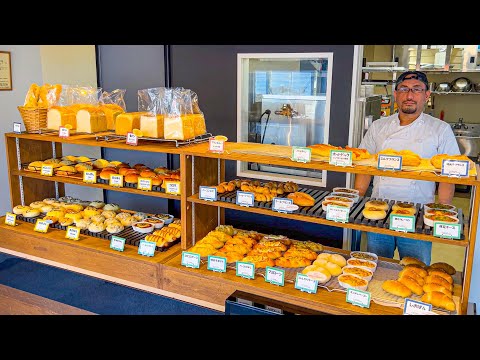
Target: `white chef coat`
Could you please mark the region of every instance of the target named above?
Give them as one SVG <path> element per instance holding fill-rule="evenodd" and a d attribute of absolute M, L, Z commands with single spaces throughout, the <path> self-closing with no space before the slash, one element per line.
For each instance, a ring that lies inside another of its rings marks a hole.
<path fill-rule="evenodd" d="M 358 147 L 366 149 L 372 154 L 388 148 L 396 150 L 411 150 L 423 158 L 430 158 L 437 154 L 459 155 L 460 151 L 451 127 L 448 123 L 423 113 L 409 125 L 401 126 L 397 113 L 374 121 Z M 373 186 L 372 197 L 377 198 L 398 200 L 424 204 L 435 201 L 435 182 L 404 179 L 382 176 L 375 176 Z"/>

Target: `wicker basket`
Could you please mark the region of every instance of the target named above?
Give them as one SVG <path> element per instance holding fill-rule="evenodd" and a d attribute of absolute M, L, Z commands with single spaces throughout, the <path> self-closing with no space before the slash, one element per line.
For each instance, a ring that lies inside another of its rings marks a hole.
<path fill-rule="evenodd" d="M 47 125 L 47 110 L 49 109 L 45 108 L 19 106 L 17 106 L 23 120 L 27 133 L 41 133 L 40 129 L 44 129 Z"/>

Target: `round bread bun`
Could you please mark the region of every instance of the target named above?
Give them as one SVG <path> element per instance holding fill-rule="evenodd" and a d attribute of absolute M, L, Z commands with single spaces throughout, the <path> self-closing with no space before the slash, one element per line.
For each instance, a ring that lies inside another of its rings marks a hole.
<path fill-rule="evenodd" d="M 51 205 L 45 205 L 40 208 L 40 209 L 42 213 L 47 213 L 53 210 L 53 206 Z"/>
<path fill-rule="evenodd" d="M 416 209 L 414 205 L 409 203 L 403 202 L 397 202 L 392 206 L 392 210 L 396 211 L 397 210 L 406 210 L 410 211 L 411 215 L 413 215 L 416 213 Z"/>
<path fill-rule="evenodd" d="M 371 208 L 366 208 L 362 211 L 362 215 L 366 218 L 372 220 L 380 220 L 385 218 L 386 216 L 386 211 L 380 208 L 379 208 L 369 207 Z"/>
<path fill-rule="evenodd" d="M 39 209 L 34 209 L 28 208 L 30 209 L 22 213 L 23 216 L 28 218 L 33 217 L 39 216 L 41 214 Z"/>
<path fill-rule="evenodd" d="M 327 269 L 313 265 L 308 265 L 301 273 L 306 275 L 310 278 L 318 281 L 318 283 L 323 284 L 327 282 L 331 279 L 331 274 Z"/>
<path fill-rule="evenodd" d="M 326 268 L 326 266 L 328 262 L 328 260 L 324 258 L 319 258 L 321 259 L 317 259 L 311 264 L 313 265 L 321 267 Z"/>
<path fill-rule="evenodd" d="M 91 207 L 93 207 L 99 209 L 103 208 L 105 205 L 105 203 L 101 201 L 93 201 L 88 205 Z"/>
<path fill-rule="evenodd" d="M 87 219 L 80 219 L 75 221 L 76 228 L 77 227 L 81 229 L 88 229 L 89 225 L 90 225 L 91 221 Z"/>
<path fill-rule="evenodd" d="M 110 210 L 105 210 L 100 214 L 102 215 L 107 219 L 116 218 L 114 217 L 118 214 L 114 211 Z"/>
<path fill-rule="evenodd" d="M 71 203 L 69 204 L 65 204 L 64 207 L 66 209 L 71 210 L 75 212 L 77 212 L 82 211 L 84 207 L 82 205 L 78 204 L 75 204 Z"/>
<path fill-rule="evenodd" d="M 340 207 L 349 208 L 350 210 L 350 204 L 342 202 L 334 201 L 328 201 L 324 200 L 323 202 L 322 200 L 322 208 L 324 211 L 328 211 L 327 210 L 328 205 L 338 206 Z"/>
<path fill-rule="evenodd" d="M 145 168 L 146 166 L 146 165 L 139 163 L 136 164 L 132 167 L 137 170 L 139 170 L 141 168 Z"/>
<path fill-rule="evenodd" d="M 105 204 L 105 207 L 104 205 L 103 210 L 107 211 L 110 210 L 115 212 L 119 212 L 120 210 L 120 206 L 117 204 L 111 203 L 107 203 L 109 204 Z"/>
<path fill-rule="evenodd" d="M 346 266 L 346 260 L 342 255 L 338 254 L 332 254 L 329 260 L 331 262 L 338 265 L 338 266 L 342 267 Z"/>
<path fill-rule="evenodd" d="M 57 222 L 58 222 L 58 218 L 54 216 L 46 216 L 42 219 L 45 221 L 50 222 L 48 223 L 53 224 Z"/>
<path fill-rule="evenodd" d="M 57 200 L 55 199 L 57 198 L 46 198 L 42 201 L 46 204 L 50 204 L 50 205 Z"/>
<path fill-rule="evenodd" d="M 91 222 L 88 227 L 88 229 L 90 232 L 97 233 L 102 231 L 105 230 L 105 226 L 103 222 Z"/>
<path fill-rule="evenodd" d="M 110 180 L 110 175 L 112 174 L 116 174 L 116 172 L 110 171 L 108 171 L 102 170 L 99 175 L 102 180 L 108 180 L 106 181 Z"/>
<path fill-rule="evenodd" d="M 138 174 L 128 173 L 130 174 L 125 175 L 125 182 L 130 183 L 138 183 Z"/>
<path fill-rule="evenodd" d="M 127 171 L 132 170 L 130 167 L 121 167 L 123 168 L 119 168 L 118 173 L 122 175 L 126 175 Z"/>
<path fill-rule="evenodd" d="M 24 205 L 17 205 L 12 209 L 13 213 L 18 215 L 19 214 L 23 214 L 23 213 L 32 209 L 31 207 Z"/>
<path fill-rule="evenodd" d="M 321 253 L 317 256 L 318 261 L 320 259 L 324 259 L 328 261 L 330 261 L 330 256 L 331 258 L 332 254 L 323 252 Z"/>
<path fill-rule="evenodd" d="M 156 186 L 160 186 L 161 185 L 163 181 L 161 177 L 157 175 L 156 175 L 150 179 L 152 179 L 152 185 Z"/>
<path fill-rule="evenodd" d="M 406 256 L 402 258 L 399 263 L 400 265 L 404 266 L 408 265 L 413 264 L 417 265 L 422 268 L 424 269 L 428 266 L 425 263 L 418 259 L 413 257 Z"/>
<path fill-rule="evenodd" d="M 149 169 L 145 169 L 141 171 L 140 174 L 141 177 L 150 178 L 156 176 L 156 173 Z"/>
<path fill-rule="evenodd" d="M 62 217 L 58 219 L 59 224 L 62 226 L 69 226 L 73 224 L 74 222 L 74 220 L 70 218 Z"/>
<path fill-rule="evenodd" d="M 392 210 L 390 214 L 397 215 L 410 216 L 414 215 L 411 210 L 405 209 L 399 209 L 395 210 Z"/>
<path fill-rule="evenodd" d="M 89 219 L 93 222 L 96 223 L 103 223 L 106 219 L 103 215 L 99 214 L 93 216 Z"/>
<path fill-rule="evenodd" d="M 36 201 L 32 202 L 29 206 L 32 208 L 36 209 L 40 209 L 45 205 L 47 205 L 42 201 Z"/>
<path fill-rule="evenodd" d="M 105 226 L 107 226 L 111 224 L 120 224 L 121 226 L 120 220 L 113 218 L 109 218 L 104 221 Z"/>
<path fill-rule="evenodd" d="M 364 207 L 367 208 L 372 207 L 385 210 L 386 212 L 389 208 L 387 202 L 380 200 L 371 200 L 367 202 L 366 202 Z"/>
<path fill-rule="evenodd" d="M 124 217 L 120 219 L 120 223 L 124 226 L 132 226 L 132 225 L 135 221 L 133 217 L 131 216 L 127 216 L 129 217 Z"/>
<path fill-rule="evenodd" d="M 333 276 L 337 276 L 341 274 L 342 272 L 342 268 L 338 265 L 335 263 L 328 261 L 325 267 L 332 275 Z"/>
<path fill-rule="evenodd" d="M 124 226 L 121 224 L 117 223 L 111 223 L 108 225 L 107 225 L 106 229 L 108 232 L 113 234 L 118 233 L 124 230 Z"/>
<path fill-rule="evenodd" d="M 132 214 L 125 212 L 121 212 L 117 214 L 116 215 L 115 217 L 119 220 L 121 220 L 123 218 L 127 218 L 132 216 Z"/>

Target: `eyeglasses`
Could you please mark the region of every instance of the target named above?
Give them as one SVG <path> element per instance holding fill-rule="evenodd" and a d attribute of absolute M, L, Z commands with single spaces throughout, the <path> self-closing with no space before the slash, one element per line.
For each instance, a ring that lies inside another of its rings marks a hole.
<path fill-rule="evenodd" d="M 418 94 L 426 90 L 422 88 L 417 87 L 419 88 L 400 87 L 395 91 L 402 93 L 409 93 L 407 92 L 412 91 L 413 94 Z"/>

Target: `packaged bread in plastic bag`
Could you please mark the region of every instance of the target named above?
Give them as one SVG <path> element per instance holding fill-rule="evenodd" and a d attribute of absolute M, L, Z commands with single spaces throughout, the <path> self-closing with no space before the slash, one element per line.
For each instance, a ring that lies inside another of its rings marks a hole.
<path fill-rule="evenodd" d="M 206 128 L 206 124 L 203 112 L 200 109 L 198 103 L 198 97 L 196 93 L 190 90 L 189 89 L 190 92 L 192 108 L 192 118 L 194 129 L 194 135 L 197 136 L 203 135 L 207 132 Z"/>
<path fill-rule="evenodd" d="M 195 135 L 192 117 L 187 115 L 191 115 L 191 97 L 189 92 L 183 88 L 174 88 L 172 92 L 172 99 L 171 99 L 169 112 L 165 115 L 164 122 L 164 131 L 165 139 L 180 140 L 186 140 L 193 139 Z"/>
<path fill-rule="evenodd" d="M 172 89 L 163 87 L 154 88 L 144 89 L 138 91 L 138 108 L 139 112 L 145 112 L 147 113 L 140 116 L 139 125 L 140 132 L 143 137 L 156 138 L 164 139 L 164 118 L 169 108 L 172 95 Z"/>
<path fill-rule="evenodd" d="M 71 87 L 71 96 L 73 103 L 68 107 L 76 114 L 77 128 L 77 133 L 95 133 L 105 131 L 107 130 L 107 122 L 105 112 L 100 108 L 99 101 L 102 90 L 101 88 L 86 86 Z"/>
<path fill-rule="evenodd" d="M 124 96 L 126 92 L 126 89 L 116 89 L 111 92 L 103 91 L 100 96 L 99 103 L 100 108 L 105 114 L 107 125 L 107 130 L 115 130 L 115 124 L 117 116 L 121 114 L 126 112 L 126 107 L 124 99 Z"/>

